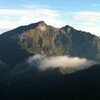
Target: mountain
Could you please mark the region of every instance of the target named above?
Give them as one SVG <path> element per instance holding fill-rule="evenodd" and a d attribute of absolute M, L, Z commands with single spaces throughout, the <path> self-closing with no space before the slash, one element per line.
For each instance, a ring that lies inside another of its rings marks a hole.
<path fill-rule="evenodd" d="M 21 26 L 17 28 L 4 33 L 0 35 L 0 100 L 29 100 L 27 99 L 34 100 L 99 100 L 100 98 L 100 64 L 97 64 L 85 69 L 77 71 L 73 73 L 67 74 L 62 74 L 60 69 L 59 68 L 49 69 L 42 71 L 38 69 L 39 63 L 39 59 L 33 62 L 29 63 L 26 59 L 30 60 L 30 56 L 37 54 L 45 55 L 49 56 L 64 55 L 75 56 L 83 58 L 83 57 L 92 60 L 100 61 L 100 39 L 96 36 L 89 33 L 77 30 L 72 27 L 68 25 L 64 27 L 60 28 L 56 28 L 52 26 L 48 25 L 43 21 L 39 21 L 41 22 L 34 23 L 26 26 Z M 49 59 L 46 56 L 47 60 Z M 44 59 L 43 60 L 45 63 Z"/>
<path fill-rule="evenodd" d="M 17 28 L 4 33 L 0 35 L 0 60 L 6 63 L 10 66 L 16 65 L 18 63 L 24 60 L 31 55 L 40 54 L 49 56 L 60 55 L 66 55 L 75 56 L 83 58 L 83 57 L 91 60 L 95 60 L 100 61 L 100 39 L 96 36 L 89 33 L 77 30 L 72 27 L 67 25 L 67 26 L 60 28 L 56 28 L 52 26 L 48 25 L 43 21 L 39 21 L 41 22 L 34 23 L 26 26 L 21 26 Z"/>
<path fill-rule="evenodd" d="M 72 42 L 72 47 L 70 51 L 70 53 L 72 56 L 76 56 L 83 57 L 90 59 L 92 58 L 97 59 L 100 57 L 100 40 L 97 36 L 93 35 L 90 33 L 85 32 L 76 30 L 73 28 L 67 25 L 68 26 L 63 27 L 62 30 L 64 30 L 66 34 L 69 34 L 67 35 L 71 38 Z"/>

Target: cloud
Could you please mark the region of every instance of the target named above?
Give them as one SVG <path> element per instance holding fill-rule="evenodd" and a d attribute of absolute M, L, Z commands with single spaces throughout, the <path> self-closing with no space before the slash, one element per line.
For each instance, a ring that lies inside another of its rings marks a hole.
<path fill-rule="evenodd" d="M 99 7 L 100 5 L 100 4 L 89 4 L 94 7 Z"/>
<path fill-rule="evenodd" d="M 73 12 L 73 19 L 72 17 L 73 21 L 76 21 L 77 23 L 77 25 L 72 25 L 74 26 L 78 29 L 85 31 L 90 32 L 93 34 L 100 36 L 100 28 L 99 30 L 100 22 L 100 12 L 90 11 L 81 11 L 77 12 Z"/>
<path fill-rule="evenodd" d="M 5 15 L 9 17 L 9 15 L 15 15 L 13 16 L 18 15 L 16 16 L 22 15 L 20 16 L 24 15 L 28 15 L 27 14 L 31 15 L 34 14 L 34 15 L 43 14 L 49 16 L 47 15 L 51 16 L 55 16 L 53 17 L 58 16 L 60 15 L 57 13 L 57 11 L 51 9 L 37 8 L 38 9 L 33 10 L 35 9 L 29 9 L 23 10 L 25 9 L 20 10 L 14 9 L 0 9 L 0 15 Z M 33 16 L 33 17 L 34 17 L 35 16 Z"/>
<path fill-rule="evenodd" d="M 11 67 L 6 65 L 6 64 L 1 61 L 0 62 L 0 84 L 3 83 L 5 85 L 9 83 L 9 85 L 12 81 L 16 80 L 15 81 L 19 79 L 19 80 L 25 78 L 26 80 L 26 76 L 28 78 L 30 78 L 30 74 L 33 78 L 34 77 L 38 75 L 41 75 L 41 73 L 46 73 L 44 72 L 50 69 L 55 70 L 53 69 L 59 68 L 59 72 L 60 70 L 62 74 L 65 74 L 67 71 L 67 73 L 71 73 L 81 70 L 88 68 L 97 62 L 93 61 L 90 61 L 84 58 L 73 57 L 65 56 L 53 56 L 49 57 L 37 54 L 37 55 L 32 56 L 27 59 L 23 62 L 16 65 L 11 68 Z"/>
<path fill-rule="evenodd" d="M 100 26 L 100 12 L 88 11 L 82 11 L 76 12 L 66 11 L 68 12 L 53 9 L 48 6 L 35 3 L 28 3 L 30 4 L 26 4 L 20 5 L 21 9 L 0 9 L 0 26 L 1 24 L 0 30 L 0 34 L 8 30 L 10 30 L 19 26 L 26 25 L 28 24 L 37 22 L 42 20 L 46 22 L 49 26 L 50 25 L 57 27 L 61 27 L 67 25 L 65 24 L 75 27 L 77 29 L 85 31 L 88 31 L 94 34 L 99 35 L 100 33 L 99 34 L 100 29 L 96 27 L 99 26 Z M 94 27 L 96 28 L 91 28 Z"/>
<path fill-rule="evenodd" d="M 7 28 L 11 29 L 17 27 L 21 25 L 24 25 L 36 22 L 43 20 L 47 23 L 47 24 L 52 25 L 59 27 L 63 25 L 65 24 L 63 23 L 65 23 L 61 17 L 61 15 L 59 11 L 55 10 L 52 9 L 44 6 L 35 4 L 30 4 L 32 5 L 26 5 L 26 6 L 24 5 L 22 9 L 0 9 L 0 22 L 1 26 L 0 28 L 1 32 L 0 33 L 4 32 L 1 30 L 4 29 L 9 29 Z"/>
<path fill-rule="evenodd" d="M 93 23 L 100 22 L 100 12 L 86 11 L 79 11 L 81 12 L 77 12 L 74 14 L 74 18 L 81 21 L 85 22 L 89 22 Z"/>
<path fill-rule="evenodd" d="M 80 70 L 87 68 L 96 63 L 97 62 L 86 60 L 88 59 L 76 57 L 62 56 L 58 56 L 48 57 L 40 55 L 36 55 L 34 56 L 29 58 L 28 61 L 31 65 L 33 63 L 31 62 L 37 61 L 38 65 L 38 68 L 43 71 L 44 71 L 51 68 L 63 68 L 67 70 L 67 68 L 73 70 L 72 72 Z"/>
<path fill-rule="evenodd" d="M 49 6 L 45 5 L 37 4 L 39 3 L 35 3 L 29 2 L 31 3 L 25 4 L 20 5 L 25 8 L 31 9 L 38 8 L 49 8 Z"/>
<path fill-rule="evenodd" d="M 88 32 L 92 31 L 90 32 L 93 33 L 94 35 L 94 33 L 98 36 L 100 36 L 100 32 L 99 27 L 97 24 L 94 28 L 94 26 L 89 27 L 85 27 L 85 28 Z"/>

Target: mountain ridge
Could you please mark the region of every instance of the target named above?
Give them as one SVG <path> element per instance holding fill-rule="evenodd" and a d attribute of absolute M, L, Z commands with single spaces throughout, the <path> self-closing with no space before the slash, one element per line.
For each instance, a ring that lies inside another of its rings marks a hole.
<path fill-rule="evenodd" d="M 79 31 L 68 25 L 64 27 L 60 28 L 56 28 L 52 26 L 48 25 L 43 21 L 39 21 L 41 22 L 31 24 L 26 26 L 21 26 L 17 28 L 4 33 L 0 35 L 0 91 L 1 97 L 0 95 L 0 100 L 7 100 L 5 99 L 14 100 L 19 100 L 17 99 L 26 100 L 30 99 L 41 100 L 73 100 L 95 100 L 98 96 L 100 99 L 100 63 L 92 66 L 85 69 L 79 70 L 69 74 L 61 71 L 60 66 L 56 68 L 51 68 L 43 71 L 39 70 L 39 63 L 41 59 L 43 60 L 43 64 L 46 65 L 44 57 L 43 59 L 39 57 L 38 59 L 34 60 L 34 56 L 33 55 L 41 54 L 42 55 L 46 55 L 46 59 L 46 60 L 50 61 L 49 64 L 52 63 L 51 57 L 47 57 L 48 56 L 52 56 L 56 59 L 55 55 L 56 56 L 59 57 L 59 56 L 63 57 L 63 55 L 68 55 L 74 57 L 76 57 L 76 59 L 83 58 L 87 58 L 83 60 L 86 62 L 86 59 L 100 61 L 100 40 L 97 36 L 81 31 Z M 56 61 L 54 62 L 59 64 L 58 61 L 61 63 L 63 60 L 59 60 L 54 60 Z M 67 70 L 68 73 L 68 69 L 64 69 Z"/>
<path fill-rule="evenodd" d="M 93 35 L 90 33 L 74 29 L 74 28 L 68 25 L 67 25 L 64 27 L 60 28 L 56 28 L 52 26 L 48 25 L 43 21 L 39 21 L 41 22 L 33 23 L 28 25 L 17 27 L 17 28 L 4 33 L 0 35 L 0 60 L 3 60 L 1 61 L 6 62 L 13 65 L 12 62 L 17 63 L 21 61 L 30 55 L 41 54 L 49 56 L 66 55 L 75 56 L 83 58 L 86 58 L 91 60 L 95 60 L 99 61 L 100 55 L 100 40 L 97 36 Z M 8 60 L 11 59 L 12 61 Z"/>

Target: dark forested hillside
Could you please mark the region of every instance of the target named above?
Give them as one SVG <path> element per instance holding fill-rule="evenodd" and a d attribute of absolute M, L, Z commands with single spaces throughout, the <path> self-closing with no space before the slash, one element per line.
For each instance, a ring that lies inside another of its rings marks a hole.
<path fill-rule="evenodd" d="M 95 65 L 90 68 L 84 70 L 78 71 L 74 73 L 70 74 L 66 74 L 66 75 L 59 73 L 61 72 L 57 69 L 53 70 L 47 70 L 44 72 L 40 72 L 36 69 L 32 70 L 34 69 L 27 70 L 27 71 L 20 74 L 20 72 L 19 70 L 19 74 L 13 75 L 12 77 L 8 77 L 8 75 L 5 77 L 7 78 L 5 82 L 3 82 L 0 86 L 0 100 L 7 100 L 5 99 L 14 100 L 26 100 L 30 99 L 34 100 L 56 100 L 54 99 L 61 100 L 82 100 L 99 100 L 100 98 L 100 65 Z M 24 66 L 25 68 L 25 65 Z M 10 81 L 7 81 L 8 80 Z"/>

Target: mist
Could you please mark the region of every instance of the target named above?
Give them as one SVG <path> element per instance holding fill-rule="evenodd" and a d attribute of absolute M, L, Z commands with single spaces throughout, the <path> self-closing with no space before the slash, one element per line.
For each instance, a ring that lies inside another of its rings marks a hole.
<path fill-rule="evenodd" d="M 54 56 L 48 57 L 41 55 L 37 54 L 39 55 L 32 56 L 34 57 L 29 57 L 28 59 L 28 63 L 32 64 L 34 61 L 38 64 L 38 66 L 39 70 L 44 71 L 51 68 L 56 69 L 54 68 L 59 68 L 68 69 L 66 68 L 70 69 L 73 69 L 72 73 L 73 72 L 80 70 L 85 69 L 97 63 L 95 61 L 91 61 L 84 58 L 75 57 L 65 56 Z"/>
<path fill-rule="evenodd" d="M 0 79 L 0 83 L 3 82 L 7 82 L 15 80 L 22 77 L 22 79 L 27 76 L 27 77 L 29 76 L 30 78 L 30 73 L 32 73 L 31 75 L 39 74 L 39 72 L 45 73 L 46 70 L 59 68 L 61 73 L 64 73 L 61 71 L 64 71 L 68 73 L 71 73 L 81 70 L 88 68 L 93 65 L 97 63 L 95 61 L 91 61 L 84 58 L 75 57 L 65 56 L 53 56 L 49 57 L 42 55 L 38 54 L 33 56 L 32 56 L 28 58 L 24 61 L 23 62 L 16 65 L 15 65 L 11 70 L 9 66 L 7 66 L 7 64 L 1 61 L 0 62 L 0 73 L 1 71 L 0 76 L 1 76 Z"/>

